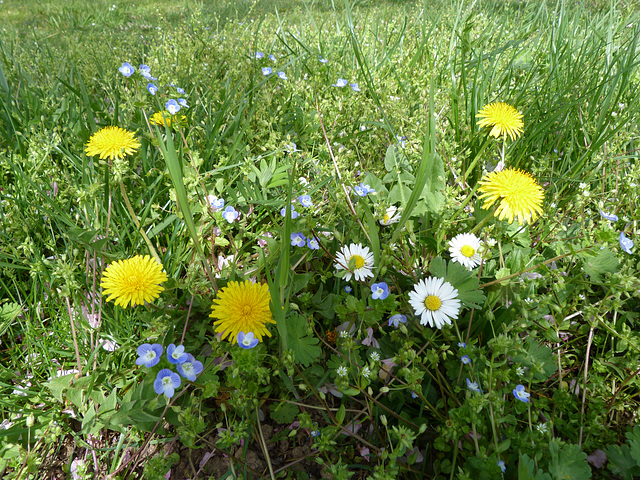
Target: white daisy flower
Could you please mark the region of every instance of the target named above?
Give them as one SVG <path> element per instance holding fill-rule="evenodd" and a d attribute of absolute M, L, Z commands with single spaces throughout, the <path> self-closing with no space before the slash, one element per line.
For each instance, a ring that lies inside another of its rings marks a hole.
<path fill-rule="evenodd" d="M 400 213 L 397 213 L 397 207 L 392 205 L 386 209 L 385 213 L 382 219 L 379 220 L 379 223 L 384 226 L 387 226 L 398 222 L 401 216 Z"/>
<path fill-rule="evenodd" d="M 374 261 L 373 257 L 373 253 L 369 251 L 368 247 L 364 247 L 360 244 L 352 244 L 344 247 L 336 254 L 336 262 L 335 266 L 338 271 L 342 270 L 346 270 L 344 277 L 345 281 L 350 281 L 353 276 L 359 281 L 364 281 L 365 278 L 374 276 L 372 270 Z"/>
<path fill-rule="evenodd" d="M 414 291 L 409 292 L 409 302 L 414 309 L 416 316 L 421 316 L 420 323 L 426 325 L 440 329 L 444 324 L 451 325 L 451 318 L 457 319 L 461 304 L 459 299 L 457 298 L 458 292 L 449 282 L 444 282 L 443 278 L 433 277 L 428 278 L 420 280 L 414 287 Z"/>
<path fill-rule="evenodd" d="M 481 263 L 481 257 L 478 252 L 481 246 L 480 239 L 473 234 L 463 233 L 458 235 L 449 241 L 449 250 L 453 261 L 461 264 L 470 270 L 477 266 Z"/>

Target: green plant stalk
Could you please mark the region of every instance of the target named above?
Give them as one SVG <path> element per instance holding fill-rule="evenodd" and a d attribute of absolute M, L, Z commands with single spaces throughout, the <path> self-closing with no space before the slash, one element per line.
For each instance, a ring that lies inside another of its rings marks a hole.
<path fill-rule="evenodd" d="M 217 286 L 214 275 L 212 273 L 208 262 L 204 254 L 195 226 L 182 176 L 181 160 L 177 154 L 172 137 L 171 128 L 165 125 L 166 143 L 163 139 L 157 126 L 154 126 L 160 149 L 164 158 L 173 184 L 176 191 L 176 200 L 181 211 L 189 234 L 193 240 L 196 251 L 201 261 L 213 289 L 217 292 Z"/>
<path fill-rule="evenodd" d="M 119 183 L 121 192 L 125 205 L 131 216 L 133 220 L 136 227 L 141 234 L 144 240 L 148 247 L 151 254 L 158 263 L 158 264 L 162 265 L 162 261 L 158 255 L 156 250 L 148 237 L 141 226 L 138 219 L 136 214 L 130 202 L 124 185 L 122 181 Z"/>

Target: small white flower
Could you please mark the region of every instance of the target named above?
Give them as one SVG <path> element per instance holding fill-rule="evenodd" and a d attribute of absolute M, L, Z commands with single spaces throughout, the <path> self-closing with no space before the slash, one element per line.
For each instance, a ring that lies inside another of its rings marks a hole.
<path fill-rule="evenodd" d="M 546 423 L 540 422 L 536 425 L 536 429 L 542 434 L 544 434 L 548 431 L 548 427 Z"/>
<path fill-rule="evenodd" d="M 368 378 L 370 377 L 371 373 L 370 367 L 366 366 L 362 369 L 362 373 L 363 377 Z"/>
<path fill-rule="evenodd" d="M 343 378 L 346 377 L 348 372 L 346 367 L 343 365 L 338 368 L 337 371 L 338 376 L 343 377 Z"/>
<path fill-rule="evenodd" d="M 449 241 L 449 250 L 453 261 L 461 264 L 470 270 L 481 264 L 481 258 L 478 252 L 481 246 L 480 239 L 473 234 L 467 233 L 461 233 Z"/>
<path fill-rule="evenodd" d="M 383 218 L 379 220 L 380 225 L 387 226 L 399 222 L 401 215 L 397 211 L 397 207 L 391 206 L 387 208 L 383 217 Z"/>
<path fill-rule="evenodd" d="M 370 355 L 370 359 L 375 362 L 377 362 L 380 360 L 380 356 L 379 352 L 375 351 L 372 351 Z"/>
<path fill-rule="evenodd" d="M 522 366 L 518 366 L 516 369 L 516 374 L 521 377 L 522 376 L 524 375 L 525 371 L 523 367 Z"/>
<path fill-rule="evenodd" d="M 451 325 L 451 318 L 457 319 L 461 304 L 458 298 L 458 291 L 449 282 L 445 282 L 442 278 L 434 277 L 429 278 L 420 280 L 414 287 L 413 291 L 409 292 L 409 302 L 414 309 L 415 315 L 421 317 L 420 322 L 423 325 L 427 325 L 440 329 L 444 325 Z"/>
<path fill-rule="evenodd" d="M 359 281 L 364 281 L 366 277 L 373 277 L 372 267 L 373 269 L 373 253 L 369 251 L 368 247 L 364 247 L 360 244 L 353 244 L 343 247 L 336 255 L 336 261 L 335 266 L 338 271 L 342 270 L 346 270 L 344 277 L 345 281 L 350 281 L 353 276 Z"/>

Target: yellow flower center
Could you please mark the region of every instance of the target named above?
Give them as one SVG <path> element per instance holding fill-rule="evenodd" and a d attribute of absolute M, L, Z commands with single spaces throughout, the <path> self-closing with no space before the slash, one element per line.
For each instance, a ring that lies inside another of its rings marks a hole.
<path fill-rule="evenodd" d="M 433 295 L 429 295 L 425 300 L 424 303 L 426 308 L 431 311 L 435 311 L 439 309 L 441 306 L 441 301 L 438 297 Z"/>
<path fill-rule="evenodd" d="M 353 260 L 355 264 L 355 269 L 360 269 L 365 265 L 365 261 L 363 257 L 359 255 L 354 255 L 350 257 L 350 262 Z"/>
<path fill-rule="evenodd" d="M 251 306 L 249 305 L 244 305 L 242 308 L 242 316 L 247 316 L 251 315 L 253 310 Z"/>
<path fill-rule="evenodd" d="M 389 221 L 391 217 L 387 214 L 385 214 L 383 218 L 383 220 L 385 223 Z"/>
<path fill-rule="evenodd" d="M 461 251 L 462 255 L 468 258 L 472 258 L 475 253 L 475 249 L 472 247 L 468 245 L 464 245 L 461 249 Z"/>

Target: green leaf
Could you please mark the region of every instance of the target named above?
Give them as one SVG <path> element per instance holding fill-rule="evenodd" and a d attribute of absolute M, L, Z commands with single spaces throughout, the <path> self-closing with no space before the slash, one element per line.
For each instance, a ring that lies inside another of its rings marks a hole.
<path fill-rule="evenodd" d="M 270 417 L 276 422 L 282 424 L 288 424 L 292 422 L 296 417 L 300 409 L 297 406 L 287 402 L 282 402 L 273 409 L 270 413 Z"/>
<path fill-rule="evenodd" d="M 626 444 L 622 445 L 612 445 L 606 448 L 605 451 L 608 461 L 607 467 L 613 474 L 621 476 L 624 480 L 632 480 L 640 474 L 640 467 L 638 466 L 638 462 L 632 455 L 631 448 Z"/>
<path fill-rule="evenodd" d="M 342 404 L 339 409 L 336 413 L 336 419 L 338 423 L 338 425 L 341 425 L 343 423 L 346 413 L 346 409 L 344 405 L 345 404 Z"/>
<path fill-rule="evenodd" d="M 552 440 L 549 445 L 551 460 L 549 467 L 550 472 L 553 478 L 558 480 L 575 479 L 590 479 L 592 474 L 590 467 L 586 459 L 587 455 L 582 451 L 578 445 L 569 444 L 563 445 L 561 449 L 557 440 Z"/>
<path fill-rule="evenodd" d="M 529 458 L 526 454 L 521 454 L 518 465 L 518 480 L 551 480 L 551 476 L 547 473 L 545 473 L 541 470 L 536 469 L 535 465 L 533 460 Z"/>
<path fill-rule="evenodd" d="M 447 262 L 440 257 L 436 257 L 431 262 L 429 268 L 430 274 L 437 277 L 442 278 L 458 290 L 458 297 L 463 305 L 469 308 L 482 308 L 485 298 L 483 291 L 478 288 L 479 284 L 478 277 L 457 262 Z"/>
<path fill-rule="evenodd" d="M 635 459 L 638 465 L 640 465 L 640 426 L 635 426 L 631 432 L 627 432 L 626 436 L 628 440 L 630 447 L 630 452 L 631 456 Z"/>
<path fill-rule="evenodd" d="M 614 253 L 607 248 L 598 251 L 596 255 L 594 256 L 585 252 L 581 255 L 583 258 L 583 267 L 587 275 L 595 282 L 601 282 L 603 279 L 603 275 L 609 273 L 615 273 L 619 268 L 619 262 Z"/>
<path fill-rule="evenodd" d="M 529 368 L 533 375 L 534 381 L 542 382 L 548 379 L 557 371 L 557 362 L 551 349 L 545 345 L 540 343 L 533 337 L 529 337 L 523 347 L 525 352 L 519 354 L 514 357 L 515 362 Z"/>
<path fill-rule="evenodd" d="M 291 316 L 287 319 L 288 328 L 287 331 L 287 343 L 293 351 L 295 362 L 308 366 L 321 355 L 321 350 L 318 345 L 319 341 L 317 338 L 307 335 L 307 321 L 301 316 L 296 314 Z"/>

